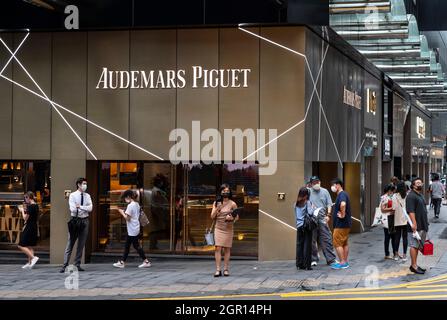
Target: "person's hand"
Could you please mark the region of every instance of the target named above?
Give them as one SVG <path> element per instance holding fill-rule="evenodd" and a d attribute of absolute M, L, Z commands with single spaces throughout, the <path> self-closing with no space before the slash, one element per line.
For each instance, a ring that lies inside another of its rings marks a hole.
<path fill-rule="evenodd" d="M 329 216 L 325 216 L 324 220 L 326 224 L 328 224 L 330 220 L 330 217 Z"/>
<path fill-rule="evenodd" d="M 124 214 L 124 210 L 122 209 L 118 209 L 118 210 L 120 214 Z"/>
<path fill-rule="evenodd" d="M 234 219 L 234 218 L 231 214 L 227 214 L 225 220 L 228 221 L 233 221 Z"/>
<path fill-rule="evenodd" d="M 415 224 L 414 223 L 412 229 L 413 233 L 417 231 L 417 225 Z"/>
<path fill-rule="evenodd" d="M 76 204 L 76 208 L 80 209 L 78 208 L 80 208 L 80 204 Z"/>

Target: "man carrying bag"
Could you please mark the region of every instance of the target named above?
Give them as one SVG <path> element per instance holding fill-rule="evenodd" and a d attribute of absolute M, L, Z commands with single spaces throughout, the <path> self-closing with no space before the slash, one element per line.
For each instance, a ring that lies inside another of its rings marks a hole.
<path fill-rule="evenodd" d="M 77 190 L 69 195 L 69 206 L 71 215 L 71 219 L 68 223 L 68 229 L 69 231 L 68 240 L 64 255 L 64 263 L 59 273 L 64 273 L 70 261 L 72 251 L 77 239 L 78 243 L 75 261 L 75 265 L 79 271 L 84 271 L 84 269 L 80 267 L 83 250 L 88 237 L 89 225 L 89 213 L 92 211 L 93 207 L 90 195 L 85 192 L 87 188 L 87 182 L 85 178 L 79 178 L 76 182 Z"/>

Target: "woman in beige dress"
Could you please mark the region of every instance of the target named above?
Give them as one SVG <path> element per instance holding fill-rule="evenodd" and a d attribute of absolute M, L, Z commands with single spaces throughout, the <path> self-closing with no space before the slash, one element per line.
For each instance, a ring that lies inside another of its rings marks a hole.
<path fill-rule="evenodd" d="M 211 214 L 211 219 L 216 219 L 214 232 L 215 244 L 215 251 L 216 271 L 214 276 L 218 277 L 222 275 L 220 267 L 221 267 L 221 255 L 222 247 L 224 250 L 224 269 L 223 276 L 229 276 L 229 269 L 230 251 L 232 246 L 233 234 L 234 234 L 233 227 L 234 222 L 238 220 L 240 216 L 233 217 L 231 212 L 238 207 L 235 202 L 231 200 L 232 196 L 230 188 L 228 184 L 223 184 L 220 188 L 219 195 L 220 193 L 221 198 L 214 202 Z"/>

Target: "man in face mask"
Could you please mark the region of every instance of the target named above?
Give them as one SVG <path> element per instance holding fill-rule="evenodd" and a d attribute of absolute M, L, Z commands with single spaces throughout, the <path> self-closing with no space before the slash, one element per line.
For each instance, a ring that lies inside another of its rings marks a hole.
<path fill-rule="evenodd" d="M 314 176 L 310 180 L 310 201 L 315 208 L 321 208 L 318 215 L 318 227 L 313 231 L 312 248 L 312 266 L 317 265 L 318 257 L 318 248 L 321 248 L 325 257 L 327 264 L 331 265 L 336 262 L 336 258 L 333 246 L 332 236 L 328 224 L 330 217 L 332 205 L 332 200 L 327 189 L 321 187 L 320 177 Z"/>
<path fill-rule="evenodd" d="M 69 223 L 69 234 L 68 241 L 64 255 L 64 263 L 59 273 L 64 273 L 70 261 L 72 251 L 77 239 L 78 241 L 77 251 L 75 259 L 75 265 L 79 271 L 85 271 L 81 266 L 81 260 L 84 247 L 87 240 L 89 227 L 89 213 L 92 211 L 93 207 L 91 198 L 89 194 L 85 192 L 87 189 L 87 182 L 85 178 L 79 178 L 76 182 L 77 190 L 69 195 L 69 207 L 71 215 L 71 219 Z"/>
<path fill-rule="evenodd" d="M 417 177 L 412 180 L 411 187 L 412 189 L 406 198 L 406 209 L 409 215 L 410 221 L 408 227 L 409 232 L 408 235 L 408 240 L 410 248 L 411 262 L 410 271 L 417 274 L 424 274 L 426 270 L 417 265 L 417 261 L 418 251 L 423 245 L 425 241 L 429 226 L 428 219 L 428 214 L 425 200 L 423 196 L 423 180 Z M 417 232 L 421 240 L 419 241 L 415 236 Z"/>

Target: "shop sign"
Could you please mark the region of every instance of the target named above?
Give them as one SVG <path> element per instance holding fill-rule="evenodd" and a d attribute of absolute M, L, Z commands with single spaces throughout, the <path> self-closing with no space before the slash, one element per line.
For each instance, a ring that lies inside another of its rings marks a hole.
<path fill-rule="evenodd" d="M 353 92 L 349 90 L 348 91 L 345 85 L 344 88 L 344 94 L 343 103 L 358 109 L 361 110 L 362 98 L 360 95 L 358 95 L 356 91 Z"/>
<path fill-rule="evenodd" d="M 383 160 L 386 161 L 391 161 L 392 142 L 391 136 L 388 136 L 384 135 L 383 154 Z"/>
<path fill-rule="evenodd" d="M 373 157 L 374 155 L 374 149 L 377 149 L 378 146 L 377 135 L 375 131 L 366 128 L 365 133 L 364 152 L 364 156 L 367 157 Z"/>
<path fill-rule="evenodd" d="M 248 88 L 250 69 L 246 68 L 242 69 L 207 69 L 201 66 L 192 66 L 190 70 L 190 77 L 186 69 L 172 70 L 134 70 L 130 71 L 124 70 L 109 70 L 104 66 L 97 84 L 96 89 L 175 89 L 177 88 L 182 89 L 189 85 L 192 88 Z M 191 83 L 187 84 L 187 79 L 191 79 Z"/>
<path fill-rule="evenodd" d="M 376 114 L 377 106 L 377 99 L 376 92 L 370 89 L 367 89 L 367 111 L 368 113 L 372 113 L 374 115 Z"/>
<path fill-rule="evenodd" d="M 417 137 L 420 139 L 425 139 L 426 137 L 426 124 L 424 120 L 420 117 L 416 117 L 416 123 Z"/>

